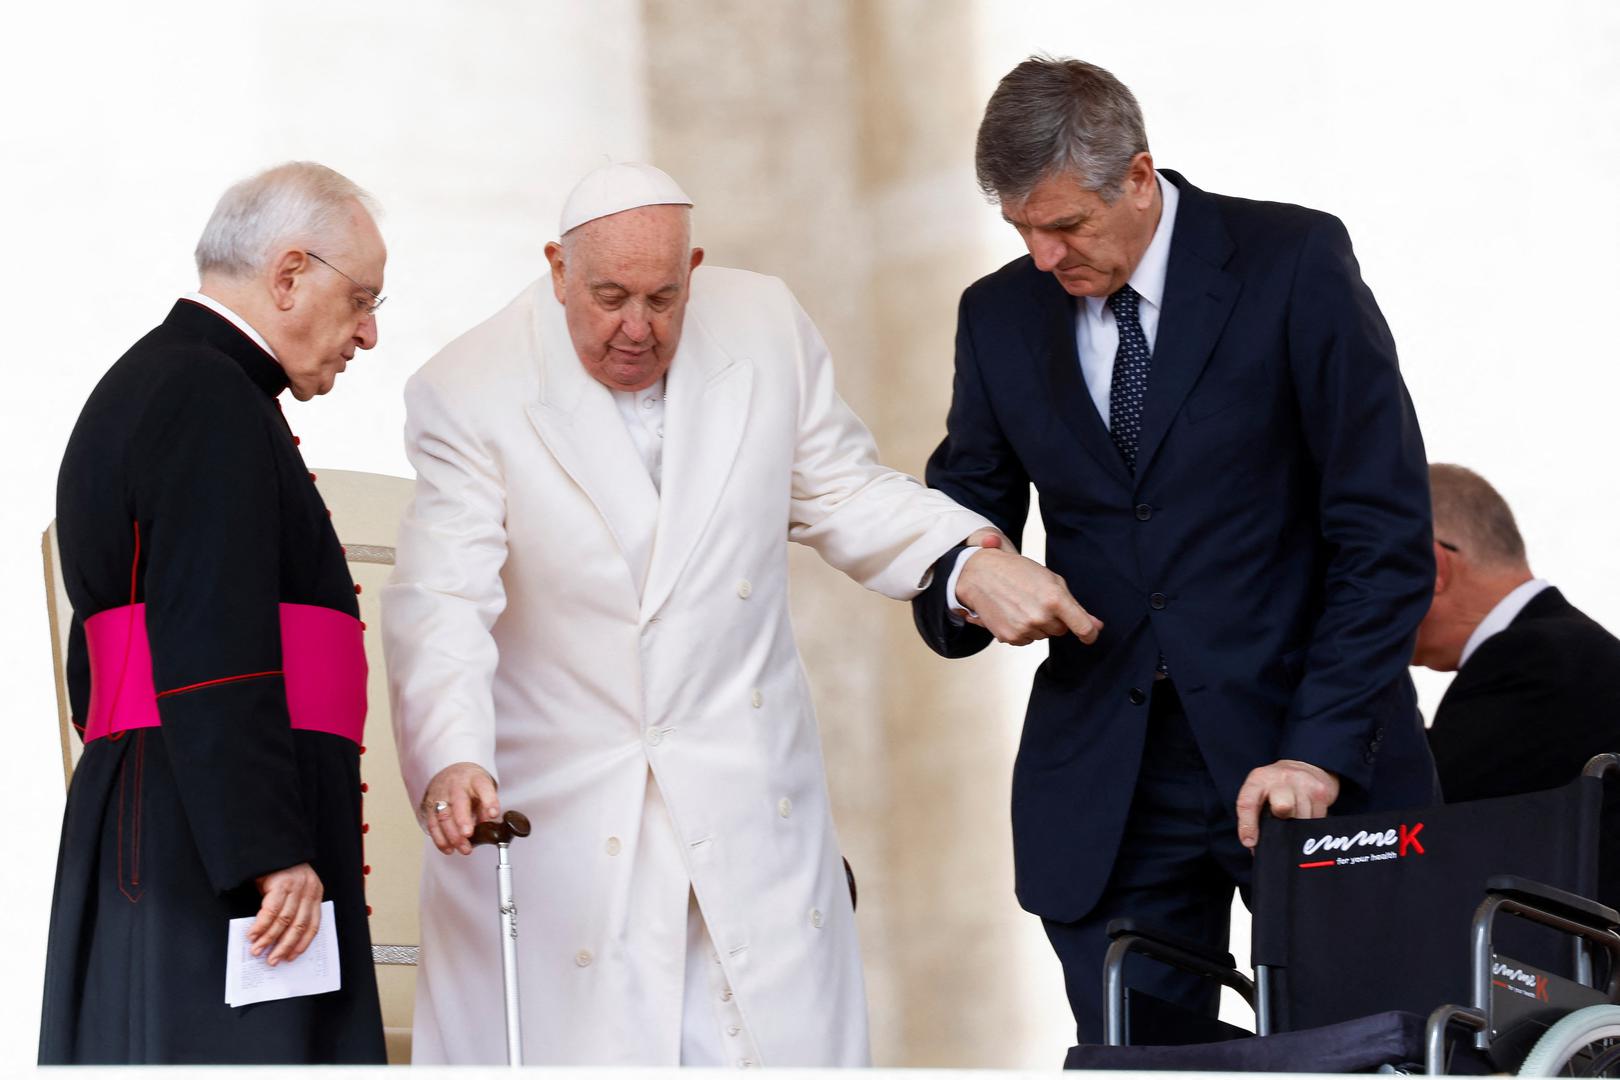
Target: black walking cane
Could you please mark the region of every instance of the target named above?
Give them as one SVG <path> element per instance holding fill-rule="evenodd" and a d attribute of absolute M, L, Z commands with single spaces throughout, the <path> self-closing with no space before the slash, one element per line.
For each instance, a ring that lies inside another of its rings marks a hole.
<path fill-rule="evenodd" d="M 512 839 L 529 836 L 531 829 L 530 822 L 522 812 L 506 811 L 500 822 L 481 822 L 475 828 L 470 840 L 473 845 L 492 844 L 497 848 L 497 875 L 501 922 L 502 958 L 508 1057 L 509 1066 L 522 1065 L 522 1039 L 517 968 L 517 911 L 513 892 L 508 850 Z"/>

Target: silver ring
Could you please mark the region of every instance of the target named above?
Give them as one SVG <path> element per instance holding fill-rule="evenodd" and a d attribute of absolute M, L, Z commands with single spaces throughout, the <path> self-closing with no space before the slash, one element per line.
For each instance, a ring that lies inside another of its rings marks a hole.
<path fill-rule="evenodd" d="M 450 806 L 446 801 L 437 801 L 433 804 L 433 808 L 436 814 L 443 816 L 449 812 Z"/>

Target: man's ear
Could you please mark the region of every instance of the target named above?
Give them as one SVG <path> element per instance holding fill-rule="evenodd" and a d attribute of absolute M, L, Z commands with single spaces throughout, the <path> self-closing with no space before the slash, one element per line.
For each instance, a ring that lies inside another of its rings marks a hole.
<path fill-rule="evenodd" d="M 689 272 L 696 269 L 702 263 L 704 256 L 704 250 L 700 247 L 694 247 L 691 252 L 689 267 Z"/>
<path fill-rule="evenodd" d="M 544 254 L 550 266 L 554 295 L 559 304 L 566 304 L 564 290 L 566 267 L 562 244 L 557 241 L 551 241 L 544 246 Z"/>
<path fill-rule="evenodd" d="M 273 304 L 277 310 L 286 311 L 292 308 L 302 275 L 308 268 L 310 260 L 300 249 L 287 249 L 271 265 L 269 273 L 269 288 Z"/>
<path fill-rule="evenodd" d="M 1455 568 L 1453 563 L 1454 553 L 1437 542 L 1433 542 L 1436 570 L 1434 592 L 1437 596 L 1444 593 L 1453 579 Z"/>
<path fill-rule="evenodd" d="M 1152 206 L 1157 189 L 1157 181 L 1151 152 L 1141 151 L 1134 156 L 1127 169 L 1125 180 L 1126 193 L 1138 210 L 1145 210 Z"/>

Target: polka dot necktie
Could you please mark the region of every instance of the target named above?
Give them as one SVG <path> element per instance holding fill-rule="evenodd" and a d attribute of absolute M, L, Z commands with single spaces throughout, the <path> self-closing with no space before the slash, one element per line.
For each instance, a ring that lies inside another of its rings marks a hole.
<path fill-rule="evenodd" d="M 1130 472 L 1134 475 L 1146 390 L 1150 369 L 1151 353 L 1139 320 L 1139 295 L 1128 283 L 1107 298 L 1107 304 L 1114 315 L 1118 332 L 1118 346 L 1112 373 L 1109 400 L 1111 438 Z"/>

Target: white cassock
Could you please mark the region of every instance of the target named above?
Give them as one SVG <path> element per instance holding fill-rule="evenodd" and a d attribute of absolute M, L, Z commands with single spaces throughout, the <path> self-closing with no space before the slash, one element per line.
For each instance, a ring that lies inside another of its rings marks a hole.
<path fill-rule="evenodd" d="M 659 489 L 609 391 L 582 368 L 547 278 L 433 358 L 407 385 L 407 449 L 419 476 L 382 606 L 394 719 L 408 791 L 418 798 L 437 771 L 458 761 L 478 762 L 498 778 L 503 807 L 525 811 L 535 832 L 513 844 L 526 1064 L 676 1065 L 683 1056 L 683 1020 L 714 1018 L 715 1042 L 742 1065 L 867 1065 L 866 1005 L 853 914 L 834 829 L 811 699 L 789 625 L 787 539 L 806 544 L 862 585 L 899 600 L 914 596 L 934 560 L 987 521 L 877 462 L 872 436 L 836 393 L 829 353 L 812 323 L 779 279 L 707 266 L 694 271 L 682 338 L 667 377 Z M 428 846 L 422 886 L 422 959 L 413 1035 L 416 1062 L 497 1063 L 505 1057 L 493 851 L 447 858 Z M 687 917 L 692 896 L 703 914 L 694 936 Z M 689 951 L 711 953 L 689 970 Z"/>

